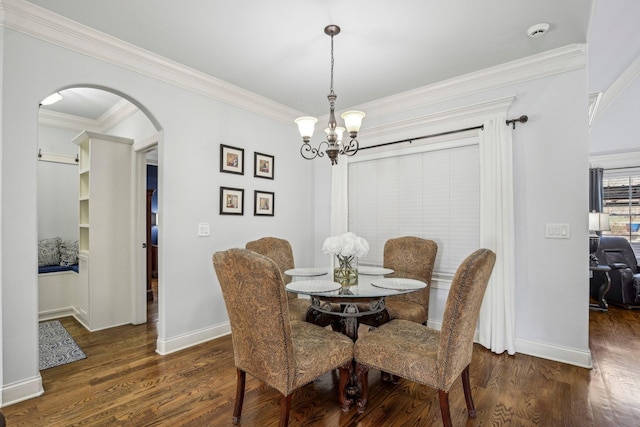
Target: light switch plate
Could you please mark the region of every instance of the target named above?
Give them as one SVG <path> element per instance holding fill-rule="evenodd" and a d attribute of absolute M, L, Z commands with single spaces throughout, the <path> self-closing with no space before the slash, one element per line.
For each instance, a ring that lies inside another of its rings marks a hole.
<path fill-rule="evenodd" d="M 546 223 L 545 226 L 545 238 L 570 239 L 570 224 L 562 223 Z"/>
<path fill-rule="evenodd" d="M 211 236 L 210 235 L 210 224 L 208 223 L 199 223 L 198 226 L 198 236 L 203 237 Z"/>

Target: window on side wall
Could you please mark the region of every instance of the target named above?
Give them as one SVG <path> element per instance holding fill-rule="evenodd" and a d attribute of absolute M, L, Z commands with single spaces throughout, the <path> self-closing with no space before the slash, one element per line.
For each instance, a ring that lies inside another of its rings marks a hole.
<path fill-rule="evenodd" d="M 603 211 L 609 214 L 610 226 L 611 230 L 607 232 L 603 232 L 603 235 L 608 235 L 624 237 L 630 242 L 636 255 L 640 256 L 640 168 L 636 169 L 614 170 L 605 170 L 603 180 L 603 187 L 604 202 Z"/>

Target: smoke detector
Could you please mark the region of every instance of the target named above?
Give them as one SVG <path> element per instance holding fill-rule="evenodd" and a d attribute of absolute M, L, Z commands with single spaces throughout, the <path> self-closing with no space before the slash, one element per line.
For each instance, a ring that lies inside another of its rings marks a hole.
<path fill-rule="evenodd" d="M 527 35 L 531 38 L 536 38 L 540 37 L 546 33 L 549 29 L 549 27 L 550 27 L 548 23 L 540 23 L 530 27 L 527 31 Z"/>

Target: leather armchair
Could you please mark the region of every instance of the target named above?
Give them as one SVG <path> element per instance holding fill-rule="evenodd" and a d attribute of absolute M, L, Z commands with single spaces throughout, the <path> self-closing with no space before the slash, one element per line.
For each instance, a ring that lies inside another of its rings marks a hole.
<path fill-rule="evenodd" d="M 636 257 L 630 244 L 625 238 L 614 236 L 605 236 L 601 237 L 599 246 L 595 254 L 598 259 L 600 264 L 607 265 L 612 269 L 609 273 L 611 281 L 611 285 L 604 297 L 607 302 L 627 308 L 640 308 L 640 274 Z M 591 295 L 597 298 L 598 290 L 605 278 L 595 274 L 590 284 Z"/>

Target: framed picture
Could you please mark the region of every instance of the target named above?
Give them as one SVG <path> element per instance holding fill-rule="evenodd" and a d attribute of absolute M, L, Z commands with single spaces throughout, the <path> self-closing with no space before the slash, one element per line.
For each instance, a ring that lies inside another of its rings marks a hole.
<path fill-rule="evenodd" d="M 231 173 L 243 175 L 244 173 L 244 149 L 239 148 L 220 144 L 220 172 Z"/>
<path fill-rule="evenodd" d="M 254 190 L 254 215 L 259 216 L 274 216 L 274 192 L 269 192 Z"/>
<path fill-rule="evenodd" d="M 243 215 L 244 211 L 244 190 L 242 189 L 224 187 L 220 187 L 220 215 Z"/>
<path fill-rule="evenodd" d="M 254 155 L 254 177 L 257 177 L 269 179 L 274 179 L 274 156 L 269 155 L 261 153 L 255 152 Z"/>

